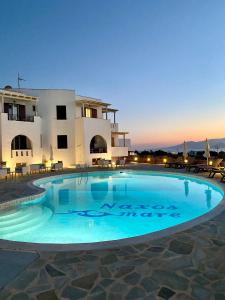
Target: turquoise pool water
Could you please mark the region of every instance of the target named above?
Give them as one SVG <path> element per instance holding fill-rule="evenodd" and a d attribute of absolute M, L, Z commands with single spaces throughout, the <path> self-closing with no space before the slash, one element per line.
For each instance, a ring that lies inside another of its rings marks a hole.
<path fill-rule="evenodd" d="M 110 172 L 99 172 L 79 174 L 72 174 L 59 177 L 38 180 L 35 184 L 46 189 L 46 195 L 29 202 L 24 202 L 13 208 L 0 212 L 0 239 L 38 243 L 56 243 L 61 244 L 97 242 L 115 240 L 147 234 L 177 225 L 196 218 L 212 210 L 223 199 L 223 191 L 218 187 L 206 181 L 186 176 L 180 176 L 173 174 L 132 171 L 125 172 L 114 171 Z"/>

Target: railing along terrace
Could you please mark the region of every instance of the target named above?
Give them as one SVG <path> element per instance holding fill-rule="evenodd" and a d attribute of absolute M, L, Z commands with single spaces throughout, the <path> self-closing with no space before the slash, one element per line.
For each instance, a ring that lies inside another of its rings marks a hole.
<path fill-rule="evenodd" d="M 107 153 L 107 149 L 103 148 L 98 148 L 100 149 L 90 149 L 90 153 Z"/>
<path fill-rule="evenodd" d="M 110 126 L 111 124 L 111 129 L 113 132 L 117 132 L 118 130 L 118 123 L 111 123 Z"/>
<path fill-rule="evenodd" d="M 14 149 L 16 150 L 11 150 L 11 156 L 12 158 L 17 157 L 28 157 L 33 156 L 32 151 L 32 149 Z"/>
<path fill-rule="evenodd" d="M 33 122 L 34 122 L 34 116 L 27 116 L 29 115 L 24 116 L 20 116 L 16 114 L 8 114 L 8 120 L 20 121 Z"/>

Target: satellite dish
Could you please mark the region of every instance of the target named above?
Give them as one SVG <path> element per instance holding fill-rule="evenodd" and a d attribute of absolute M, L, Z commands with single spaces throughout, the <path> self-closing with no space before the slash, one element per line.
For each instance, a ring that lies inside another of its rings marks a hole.
<path fill-rule="evenodd" d="M 3 88 L 6 90 L 12 90 L 12 86 L 8 85 L 7 85 Z"/>

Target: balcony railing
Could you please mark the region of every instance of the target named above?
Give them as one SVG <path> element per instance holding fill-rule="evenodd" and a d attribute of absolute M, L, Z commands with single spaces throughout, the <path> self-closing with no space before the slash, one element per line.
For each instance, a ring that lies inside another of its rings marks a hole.
<path fill-rule="evenodd" d="M 32 149 L 19 149 L 17 150 L 11 150 L 11 156 L 12 158 L 19 157 L 24 157 L 24 158 L 33 156 Z"/>
<path fill-rule="evenodd" d="M 111 128 L 112 132 L 117 132 L 118 130 L 118 123 L 111 123 L 110 126 L 111 124 Z"/>
<path fill-rule="evenodd" d="M 15 114 L 8 114 L 8 120 L 18 121 L 33 122 L 34 122 L 34 116 L 30 116 L 26 115 L 27 116 L 22 116 Z"/>
<path fill-rule="evenodd" d="M 91 148 L 90 151 L 91 155 L 93 153 L 107 153 L 107 148 L 94 148 L 96 149 Z"/>

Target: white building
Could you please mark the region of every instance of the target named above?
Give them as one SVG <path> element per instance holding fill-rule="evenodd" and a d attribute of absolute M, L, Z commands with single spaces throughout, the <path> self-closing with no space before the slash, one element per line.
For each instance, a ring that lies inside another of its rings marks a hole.
<path fill-rule="evenodd" d="M 85 164 L 92 165 L 98 159 L 106 158 L 104 159 L 114 160 L 128 155 L 128 148 L 126 145 L 125 135 L 129 132 L 120 132 L 116 120 L 116 114 L 117 110 L 112 108 L 109 103 L 105 103 L 98 99 L 76 95 L 75 90 L 53 89 L 23 89 L 17 90 L 9 88 L 0 89 L 0 162 L 6 162 L 7 166 L 14 168 L 17 163 L 24 163 L 28 164 L 55 161 L 63 161 L 64 167 L 74 166 L 76 164 Z M 122 135 L 123 142 L 119 139 Z M 110 114 L 113 120 L 109 119 Z"/>

